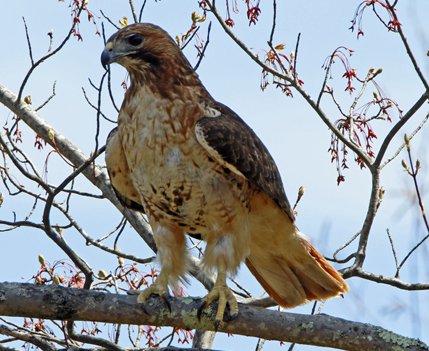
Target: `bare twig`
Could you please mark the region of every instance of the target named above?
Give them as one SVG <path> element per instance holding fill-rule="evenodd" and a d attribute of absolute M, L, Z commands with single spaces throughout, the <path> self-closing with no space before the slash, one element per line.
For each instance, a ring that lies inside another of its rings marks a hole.
<path fill-rule="evenodd" d="M 123 348 L 122 348 L 117 345 L 116 344 L 104 339 L 92 336 L 81 334 L 75 333 L 73 325 L 73 321 L 68 321 L 67 324 L 67 330 L 69 335 L 73 340 L 80 341 L 80 342 L 92 344 L 100 346 L 110 351 L 124 351 Z"/>
<path fill-rule="evenodd" d="M 395 248 L 393 242 L 393 240 L 390 234 L 390 230 L 388 228 L 386 231 L 391 245 L 393 256 L 394 256 L 395 264 L 397 271 L 395 275 L 395 278 L 399 278 L 399 274 L 400 266 L 399 268 L 398 260 Z"/>
<path fill-rule="evenodd" d="M 146 3 L 147 0 L 144 0 L 144 1 L 141 7 L 139 15 L 139 22 L 143 21 L 142 20 L 143 11 L 145 7 Z"/>
<path fill-rule="evenodd" d="M 252 298 L 253 296 L 250 292 L 249 290 L 244 287 L 237 281 L 233 278 L 230 278 L 230 279 L 238 288 L 244 292 L 247 296 L 248 297 Z"/>
<path fill-rule="evenodd" d="M 264 339 L 259 338 L 257 343 L 255 351 L 261 351 L 266 340 Z"/>
<path fill-rule="evenodd" d="M 132 14 L 133 15 L 134 23 L 138 23 L 139 22 L 137 16 L 134 6 L 133 0 L 129 0 L 129 2 Z"/>
<path fill-rule="evenodd" d="M 410 47 L 406 38 L 402 30 L 402 26 L 398 24 L 397 28 L 398 32 L 405 47 L 408 55 L 418 76 L 423 84 L 426 90 L 426 92 L 429 92 L 429 85 L 426 79 L 421 71 L 419 66 Z M 391 5 L 389 0 L 385 0 L 395 21 L 399 23 L 394 6 Z"/>
<path fill-rule="evenodd" d="M 410 291 L 429 290 L 429 283 L 410 283 L 399 280 L 399 279 L 373 273 L 367 272 L 362 269 L 354 269 L 351 275 L 347 272 L 342 274 L 345 278 L 349 278 L 350 276 L 358 277 L 378 283 L 389 285 L 404 290 Z"/>
<path fill-rule="evenodd" d="M 270 43 L 272 44 L 273 43 L 273 39 L 275 31 L 276 23 L 276 19 L 277 9 L 276 0 L 273 0 L 273 18 L 271 32 L 269 42 Z"/>
<path fill-rule="evenodd" d="M 198 26 L 193 32 L 191 35 L 181 47 L 180 45 L 180 49 L 183 50 L 186 48 L 186 47 L 191 41 L 197 33 L 200 28 L 200 26 Z"/>
<path fill-rule="evenodd" d="M 31 44 L 28 31 L 27 25 L 24 17 L 22 17 L 24 24 L 26 36 L 28 48 L 29 50 L 29 54 L 32 67 L 34 64 L 34 60 L 33 58 Z"/>
<path fill-rule="evenodd" d="M 82 86 L 82 90 L 85 98 L 87 102 L 91 107 L 97 111 L 97 114 L 101 115 L 105 120 L 111 123 L 115 123 L 116 124 L 117 122 L 108 118 L 103 112 L 100 111 L 98 107 L 92 104 L 88 97 L 84 88 Z"/>
<path fill-rule="evenodd" d="M 361 233 L 362 232 L 357 232 L 349 241 L 344 244 L 334 252 L 333 257 L 336 263 L 340 261 L 337 257 L 337 254 L 352 243 Z"/>
<path fill-rule="evenodd" d="M 61 50 L 70 38 L 74 32 L 74 30 L 78 22 L 79 21 L 72 21 L 73 23 L 68 33 L 65 38 L 57 48 L 53 51 L 45 55 L 35 63 L 34 63 L 32 59 L 32 65 L 30 69 L 27 73 L 23 81 L 19 90 L 17 101 L 20 101 L 21 99 L 24 88 L 29 78 L 35 69 L 43 62 L 44 62 L 51 57 Z M 76 15 L 77 19 L 79 17 L 85 5 L 83 4 L 86 2 L 82 2 L 82 5 L 77 12 Z"/>
<path fill-rule="evenodd" d="M 418 200 L 419 207 L 420 207 L 423 220 L 426 228 L 426 232 L 429 232 L 429 225 L 425 210 L 424 204 L 422 199 L 420 190 L 417 179 L 418 167 L 416 169 L 414 166 L 412 157 L 411 153 L 410 140 L 408 136 L 405 136 L 405 142 L 407 147 L 407 151 L 410 163 L 411 170 L 408 170 L 408 173 L 412 176 Z M 397 272 L 395 277 L 399 276 L 399 272 L 402 267 L 407 260 L 415 250 L 419 247 L 429 238 L 429 234 L 427 234 L 421 241 L 414 246 L 402 261 L 397 268 Z"/>
<path fill-rule="evenodd" d="M 126 218 L 124 217 L 123 216 L 119 224 L 119 225 L 110 232 L 104 236 L 99 239 L 96 240 L 96 242 L 100 242 L 106 239 L 116 232 L 120 227 L 124 227 L 123 226 L 126 222 Z"/>
<path fill-rule="evenodd" d="M 122 29 L 111 20 L 110 19 L 110 18 L 105 15 L 101 9 L 100 12 L 105 19 L 113 26 L 118 30 Z"/>
<path fill-rule="evenodd" d="M 50 102 L 53 97 L 55 97 L 56 93 L 55 89 L 56 85 L 56 81 L 54 81 L 53 88 L 52 87 L 53 92 L 52 93 L 44 103 L 37 108 L 36 107 L 35 111 L 39 111 L 40 110 Z"/>
<path fill-rule="evenodd" d="M 383 163 L 380 167 L 381 170 L 383 168 L 394 159 L 396 158 L 406 145 L 405 141 L 398 149 L 392 157 L 391 157 Z M 409 136 L 409 138 L 410 142 L 413 138 L 420 130 L 427 121 L 429 118 L 429 113 L 428 113 L 420 124 Z"/>
<path fill-rule="evenodd" d="M 202 50 L 199 54 L 200 55 L 197 63 L 194 68 L 195 72 L 199 67 L 200 63 L 201 63 L 203 58 L 204 58 L 205 52 L 208 46 L 210 38 L 210 34 L 212 22 L 210 21 L 208 28 L 207 37 L 205 44 Z"/>
<path fill-rule="evenodd" d="M 296 71 L 297 61 L 299 45 L 300 41 L 301 33 L 298 33 L 298 37 L 297 38 L 295 51 L 293 67 L 293 73 L 296 84 L 298 84 L 297 79 L 297 69 Z"/>

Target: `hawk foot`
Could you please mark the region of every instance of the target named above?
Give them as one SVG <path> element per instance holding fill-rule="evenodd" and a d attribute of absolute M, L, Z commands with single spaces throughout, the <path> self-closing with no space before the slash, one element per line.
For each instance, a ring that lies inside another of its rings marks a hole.
<path fill-rule="evenodd" d="M 225 319 L 226 322 L 230 322 L 236 318 L 238 314 L 238 304 L 236 299 L 229 287 L 224 284 L 218 284 L 216 283 L 212 290 L 203 298 L 201 303 L 198 309 L 197 314 L 198 319 L 201 320 L 202 311 L 211 303 L 216 300 L 218 300 L 218 308 L 215 319 L 215 330 L 217 331 L 223 319 L 224 314 L 227 305 L 229 305 L 230 313 L 229 318 Z"/>
<path fill-rule="evenodd" d="M 169 293 L 168 286 L 167 281 L 168 283 L 168 274 L 161 271 L 157 279 L 151 286 L 140 292 L 139 297 L 138 295 L 137 301 L 141 306 L 145 313 L 149 315 L 149 314 L 146 308 L 146 300 L 152 295 L 159 295 L 164 302 L 167 306 L 171 313 L 171 304 L 169 300 L 171 297 Z"/>

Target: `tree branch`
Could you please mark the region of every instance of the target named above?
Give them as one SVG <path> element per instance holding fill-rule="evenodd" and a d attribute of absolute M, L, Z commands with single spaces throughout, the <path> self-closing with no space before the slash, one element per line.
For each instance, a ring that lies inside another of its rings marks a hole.
<path fill-rule="evenodd" d="M 12 336 L 20 340 L 22 340 L 33 344 L 40 348 L 41 350 L 46 351 L 55 351 L 55 347 L 54 347 L 48 342 L 37 336 L 30 334 L 14 330 L 4 325 L 0 325 L 0 334 L 11 336 Z"/>
<path fill-rule="evenodd" d="M 196 315 L 201 299 L 187 297 L 171 298 L 171 313 L 159 297 L 150 297 L 146 304 L 149 315 L 137 304 L 137 297 L 102 293 L 89 290 L 66 288 L 54 285 L 49 286 L 17 283 L 0 283 L 0 315 L 11 316 L 21 316 L 57 320 L 76 320 L 126 324 L 168 326 L 189 329 L 215 330 L 214 317 L 217 307 L 216 303 L 209 306 L 203 313 L 200 322 Z M 379 327 L 350 321 L 321 314 L 313 316 L 273 311 L 240 304 L 240 313 L 235 320 L 220 326 L 219 331 L 222 332 L 263 338 L 269 340 L 275 340 L 331 347 L 346 350 L 385 350 L 389 349 L 402 350 L 429 350 L 425 344 L 417 340 L 403 337 Z"/>

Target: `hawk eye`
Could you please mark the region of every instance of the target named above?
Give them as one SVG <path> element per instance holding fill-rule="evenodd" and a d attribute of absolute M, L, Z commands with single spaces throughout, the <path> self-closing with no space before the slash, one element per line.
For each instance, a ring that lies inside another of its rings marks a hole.
<path fill-rule="evenodd" d="M 141 44 L 143 40 L 143 39 L 140 35 L 136 34 L 129 36 L 128 39 L 128 43 L 133 46 L 137 46 Z"/>

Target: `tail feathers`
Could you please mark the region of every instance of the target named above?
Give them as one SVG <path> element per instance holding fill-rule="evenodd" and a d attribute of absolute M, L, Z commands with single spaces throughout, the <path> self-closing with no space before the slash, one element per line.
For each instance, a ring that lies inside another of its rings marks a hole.
<path fill-rule="evenodd" d="M 246 260 L 246 264 L 252 273 L 270 296 L 280 305 L 286 308 L 291 308 L 308 302 L 314 300 L 326 300 L 332 298 L 349 291 L 348 285 L 337 271 L 327 262 L 325 258 L 304 239 L 300 237 L 296 237 L 293 241 L 293 248 L 289 247 L 289 255 L 267 254 L 268 253 L 261 254 L 254 250 Z"/>

